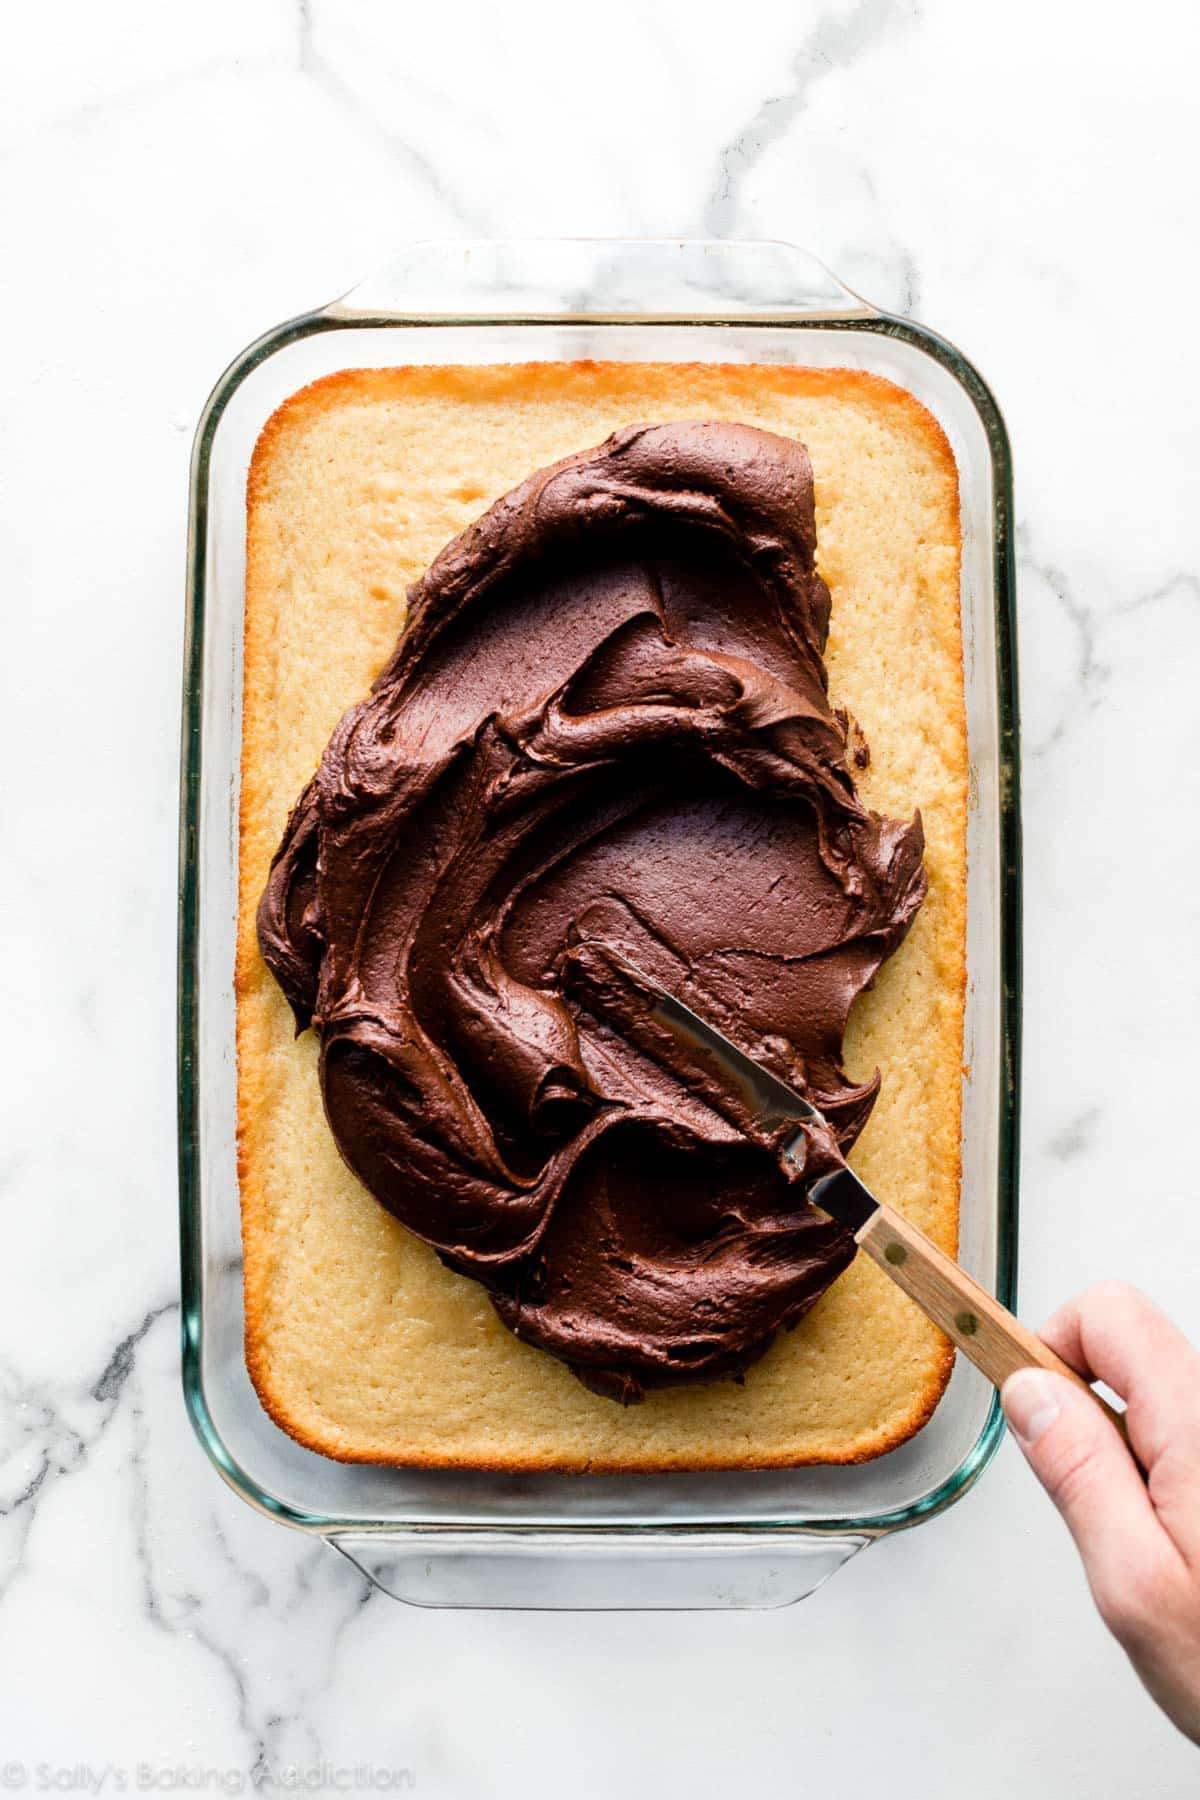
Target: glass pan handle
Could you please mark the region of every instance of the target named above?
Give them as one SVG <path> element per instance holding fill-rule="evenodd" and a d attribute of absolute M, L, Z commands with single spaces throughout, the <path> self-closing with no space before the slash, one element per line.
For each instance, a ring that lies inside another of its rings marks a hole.
<path fill-rule="evenodd" d="M 396 1534 L 340 1532 L 326 1539 L 378 1589 L 403 1602 L 430 1607 L 548 1610 L 738 1610 L 783 1607 L 809 1596 L 871 1540 L 865 1536 L 757 1532 L 634 1531 L 574 1532 L 437 1531 Z"/>
<path fill-rule="evenodd" d="M 862 318 L 876 311 L 834 275 L 817 257 L 795 245 L 772 240 L 580 239 L 431 240 L 406 246 L 323 313 L 331 319 L 430 322 L 505 321 L 547 319 L 679 321 L 683 322 Z"/>

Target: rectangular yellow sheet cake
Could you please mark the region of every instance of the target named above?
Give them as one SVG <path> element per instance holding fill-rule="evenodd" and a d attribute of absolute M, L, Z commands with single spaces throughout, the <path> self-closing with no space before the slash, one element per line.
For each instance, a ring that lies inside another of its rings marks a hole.
<path fill-rule="evenodd" d="M 322 1110 L 313 1033 L 296 1038 L 290 1008 L 257 949 L 254 913 L 287 818 L 344 710 L 362 698 L 389 658 L 405 619 L 405 592 L 452 537 L 529 473 L 637 421 L 738 420 L 805 443 L 814 467 L 819 571 L 830 588 L 829 695 L 859 722 L 872 755 L 857 779 L 861 799 L 881 814 L 923 817 L 928 894 L 910 933 L 851 1012 L 845 1062 L 856 1079 L 881 1069 L 882 1091 L 850 1160 L 867 1182 L 953 1254 L 957 1240 L 965 942 L 967 764 L 960 627 L 958 485 L 952 453 L 936 420 L 906 391 L 864 372 L 758 366 L 573 363 L 354 371 L 331 376 L 290 398 L 265 427 L 249 475 L 238 965 L 239 1168 L 243 1216 L 248 1365 L 265 1408 L 298 1441 L 336 1458 L 404 1465 L 578 1471 L 758 1468 L 866 1460 L 900 1444 L 927 1420 L 950 1375 L 949 1344 L 864 1256 L 737 1382 L 655 1391 L 630 1408 L 589 1391 L 559 1362 L 508 1333 L 481 1286 L 450 1271 L 362 1188 L 340 1158 Z"/>

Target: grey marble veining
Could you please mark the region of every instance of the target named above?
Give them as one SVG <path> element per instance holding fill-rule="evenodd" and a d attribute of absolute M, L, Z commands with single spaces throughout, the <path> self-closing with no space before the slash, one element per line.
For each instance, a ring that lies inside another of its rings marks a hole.
<path fill-rule="evenodd" d="M 1057 9 L 1017 0 L 1000 15 L 942 0 L 749 1 L 616 0 L 600 14 L 535 1 L 402 10 L 384 0 L 216 0 L 201 9 L 66 1 L 12 17 L 0 87 L 0 292 L 12 355 L 0 433 L 8 654 L 3 663 L 6 1009 L 0 1186 L 7 1223 L 0 1330 L 0 1781 L 10 1792 L 277 1791 L 293 1766 L 325 1792 L 343 1767 L 357 1784 L 447 1797 L 630 1794 L 958 1794 L 1050 1800 L 1178 1800 L 1196 1790 L 1196 1758 L 1161 1722 L 1096 1624 L 1061 1530 L 1007 1447 L 972 1498 L 937 1523 L 873 1550 L 793 1613 L 680 1617 L 422 1614 L 388 1603 L 328 1549 L 256 1515 L 219 1481 L 190 1435 L 179 1392 L 174 1159 L 174 842 L 186 475 L 191 433 L 207 390 L 228 358 L 266 325 L 344 290 L 406 239 L 475 233 L 762 234 L 806 243 L 855 287 L 959 340 L 996 388 L 1016 449 L 1026 779 L 1027 954 L 1023 1302 L 1032 1319 L 1088 1278 L 1126 1271 L 1200 1334 L 1200 1221 L 1187 1144 L 1198 997 L 1200 566 L 1194 423 L 1200 356 L 1185 302 L 1200 275 L 1193 81 L 1200 22 L 1186 0 Z M 1152 1128 L 1130 1131 L 1130 1098 Z"/>

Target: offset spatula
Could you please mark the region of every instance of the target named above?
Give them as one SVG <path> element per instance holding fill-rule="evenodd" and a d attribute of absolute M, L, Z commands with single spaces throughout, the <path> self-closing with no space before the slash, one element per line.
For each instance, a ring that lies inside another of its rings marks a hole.
<path fill-rule="evenodd" d="M 1035 1367 L 1059 1374 L 1090 1395 L 1128 1442 L 1124 1418 L 1044 1343 L 896 1209 L 877 1199 L 851 1169 L 844 1166 L 814 1181 L 806 1197 L 851 1233 L 859 1245 L 998 1389 L 1018 1368 Z M 653 1022 L 672 1037 L 737 1100 L 754 1121 L 770 1134 L 791 1121 L 826 1124 L 822 1113 L 649 976 L 604 945 L 600 954 L 634 984 Z"/>

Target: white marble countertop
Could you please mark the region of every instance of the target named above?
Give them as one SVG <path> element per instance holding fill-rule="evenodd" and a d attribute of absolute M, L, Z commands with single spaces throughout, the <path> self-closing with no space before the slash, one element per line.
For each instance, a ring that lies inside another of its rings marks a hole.
<path fill-rule="evenodd" d="M 1187 1142 L 1198 966 L 1200 569 L 1195 423 L 1200 353 L 1189 304 L 1200 276 L 1193 84 L 1200 30 L 1189 0 L 971 8 L 950 0 L 612 1 L 599 11 L 525 0 L 405 9 L 377 0 L 213 0 L 187 7 L 63 0 L 9 18 L 0 121 L 7 374 L 3 434 L 6 985 L 4 1180 L 0 1784 L 15 1791 L 275 1790 L 295 1765 L 309 1790 L 336 1788 L 338 1767 L 410 1772 L 392 1785 L 431 1796 L 888 1795 L 1174 1800 L 1200 1787 L 1200 1760 L 1153 1710 L 1095 1619 L 1064 1533 L 1009 1444 L 967 1501 L 928 1527 L 885 1542 L 798 1609 L 746 1615 L 425 1614 L 370 1595 L 336 1556 L 254 1515 L 217 1480 L 191 1436 L 178 1391 L 173 1048 L 177 743 L 187 457 L 199 407 L 222 365 L 259 329 L 344 289 L 397 242 L 433 234 L 575 233 L 766 234 L 805 242 L 875 298 L 911 311 L 961 343 L 993 383 L 1012 429 L 1017 464 L 1026 768 L 1027 974 L 1022 1306 L 1032 1320 L 1089 1278 L 1123 1271 L 1200 1334 L 1200 1216 Z"/>

